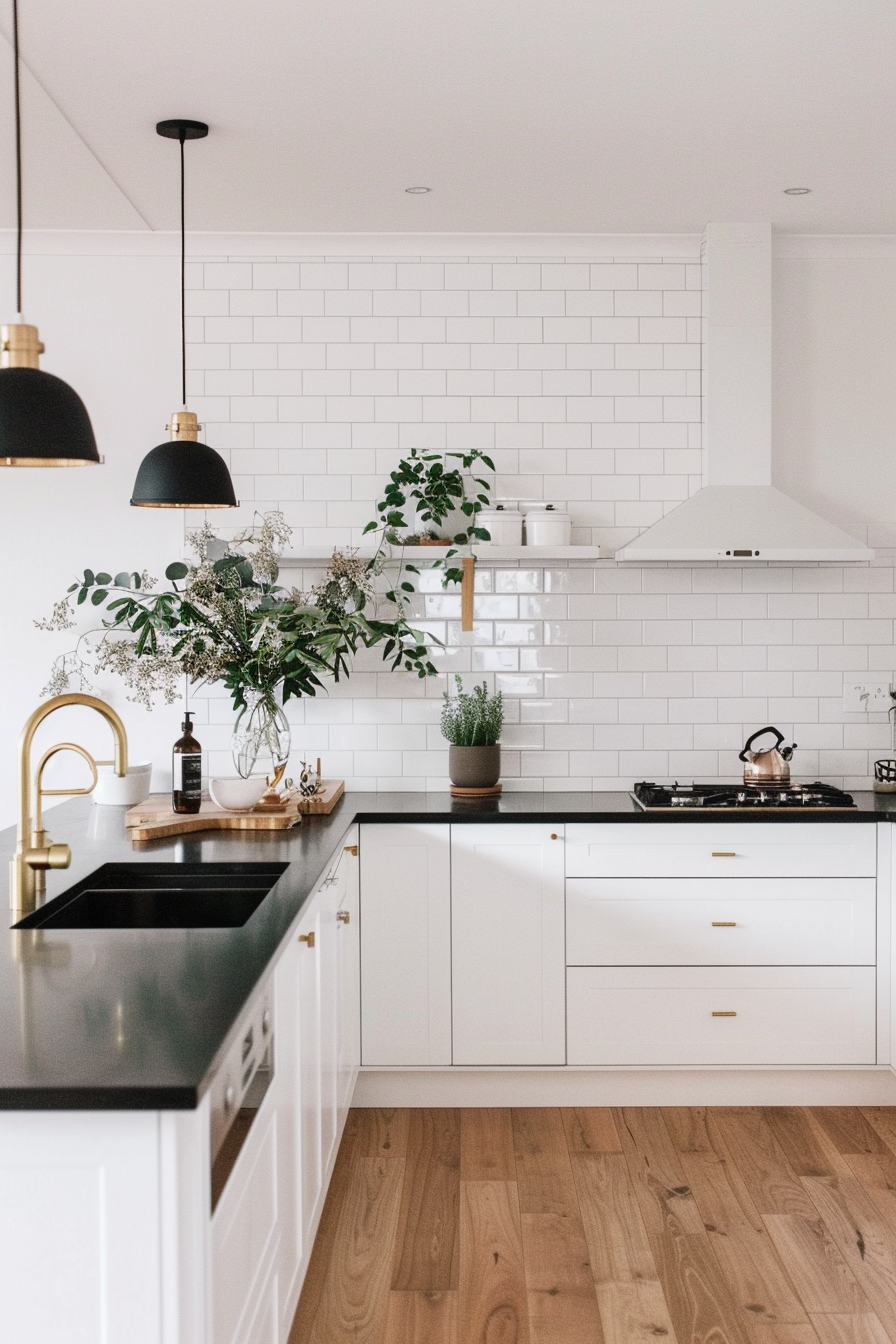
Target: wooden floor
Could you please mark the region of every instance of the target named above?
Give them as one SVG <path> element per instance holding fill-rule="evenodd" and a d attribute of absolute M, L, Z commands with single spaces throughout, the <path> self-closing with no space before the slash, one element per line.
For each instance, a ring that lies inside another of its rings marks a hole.
<path fill-rule="evenodd" d="M 349 1120 L 289 1344 L 680 1344 L 896 1344 L 896 1108 L 625 1108 L 613 1109 L 353 1110 Z"/>

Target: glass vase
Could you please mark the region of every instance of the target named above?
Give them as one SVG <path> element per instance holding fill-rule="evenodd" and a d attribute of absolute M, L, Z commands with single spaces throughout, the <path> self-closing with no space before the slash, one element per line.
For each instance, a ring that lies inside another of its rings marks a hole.
<path fill-rule="evenodd" d="M 232 756 L 237 773 L 243 778 L 264 772 L 270 788 L 276 788 L 284 774 L 291 747 L 291 733 L 288 721 L 282 708 L 271 695 L 254 695 L 247 698 L 247 704 L 239 712 L 231 739 Z"/>

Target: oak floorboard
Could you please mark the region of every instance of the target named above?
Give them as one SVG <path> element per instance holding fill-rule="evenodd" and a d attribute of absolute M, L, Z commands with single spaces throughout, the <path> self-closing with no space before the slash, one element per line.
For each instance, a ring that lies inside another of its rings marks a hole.
<path fill-rule="evenodd" d="M 464 1344 L 530 1344 L 529 1315 L 522 1247 L 522 1237 L 516 1187 L 514 1182 L 465 1182 L 460 1183 L 460 1249 L 458 1321 L 458 1339 Z"/>
<path fill-rule="evenodd" d="M 460 1180 L 487 1180 L 512 1181 L 516 1179 L 511 1113 L 508 1108 L 465 1108 L 460 1111 Z"/>
<path fill-rule="evenodd" d="M 677 1338 L 671 1319 L 667 1303 L 658 1279 L 648 1281 L 606 1282 L 595 1286 L 605 1344 L 691 1344 L 687 1337 Z"/>
<path fill-rule="evenodd" d="M 719 1273 L 718 1266 L 705 1234 L 697 1235 L 683 1232 L 675 1221 L 669 1220 L 664 1234 L 650 1236 L 650 1243 L 663 1291 L 678 1340 L 694 1344 L 749 1344 L 748 1335 Z"/>
<path fill-rule="evenodd" d="M 892 1344 L 891 1338 L 884 1329 L 879 1320 L 873 1313 L 868 1312 L 861 1315 L 848 1316 L 831 1314 L 810 1317 L 820 1344 Z"/>
<path fill-rule="evenodd" d="M 738 1169 L 760 1214 L 800 1216 L 812 1222 L 817 1218 L 815 1208 L 776 1139 L 765 1115 L 757 1107 L 711 1108 L 709 1120 L 711 1126 L 717 1130 L 728 1156 Z"/>
<path fill-rule="evenodd" d="M 890 1151 L 888 1145 L 857 1107 L 812 1107 L 810 1113 L 836 1147 L 838 1152 L 844 1155 L 884 1153 Z"/>
<path fill-rule="evenodd" d="M 578 1344 L 578 1339 L 603 1340 L 587 1244 L 561 1115 L 558 1108 L 513 1109 L 512 1117 L 525 1269 L 533 1344 Z"/>
<path fill-rule="evenodd" d="M 457 1334 L 457 1291 L 390 1291 L 388 1299 L 388 1307 L 384 1339 L 390 1344 L 460 1344 Z"/>
<path fill-rule="evenodd" d="M 896 1107 L 861 1107 L 860 1110 L 863 1116 L 884 1141 L 892 1152 L 896 1153 Z"/>
<path fill-rule="evenodd" d="M 885 1153 L 849 1155 L 845 1160 L 851 1174 L 860 1182 L 896 1235 L 896 1157 L 889 1150 Z"/>
<path fill-rule="evenodd" d="M 839 1155 L 831 1146 L 824 1132 L 815 1125 L 808 1110 L 800 1107 L 762 1107 L 762 1115 L 784 1154 L 791 1169 L 800 1177 L 831 1177 L 836 1175 Z"/>
<path fill-rule="evenodd" d="M 750 1333 L 753 1344 L 820 1344 L 819 1338 L 811 1322 L 811 1317 L 809 1323 L 803 1324 L 770 1322 L 759 1319 L 752 1323 Z"/>
<path fill-rule="evenodd" d="M 442 1291 L 456 1289 L 458 1285 L 458 1213 L 460 1178 L 460 1116 L 457 1110 L 438 1108 L 421 1108 L 410 1111 L 408 1127 L 402 1196 L 396 1237 L 391 1287 L 396 1291 Z"/>
<path fill-rule="evenodd" d="M 709 1127 L 709 1115 L 707 1107 L 662 1107 L 661 1113 L 674 1146 L 679 1153 L 712 1153 L 718 1151 L 719 1139 L 714 1140 Z"/>
<path fill-rule="evenodd" d="M 762 1332 L 755 1329 L 757 1322 L 808 1325 L 807 1316 L 749 1193 L 732 1164 L 711 1153 L 687 1153 L 681 1155 L 682 1164 L 704 1222 L 708 1240 L 732 1299 L 754 1344 L 761 1344 Z"/>
<path fill-rule="evenodd" d="M 763 1221 L 804 1308 L 810 1316 L 815 1313 L 858 1314 L 867 1309 L 866 1300 L 842 1255 L 820 1217 L 809 1219 L 798 1215 L 772 1214 L 763 1216 Z"/>
<path fill-rule="evenodd" d="M 631 1283 L 657 1279 L 656 1269 L 628 1167 L 623 1154 L 573 1154 L 572 1162 L 581 1213 L 594 1281 L 597 1285 L 607 1282 Z"/>
<path fill-rule="evenodd" d="M 614 1121 L 611 1109 L 607 1107 L 574 1107 L 561 1108 L 561 1112 L 569 1151 L 587 1153 L 621 1152 L 621 1145 Z"/>
<path fill-rule="evenodd" d="M 886 1332 L 896 1339 L 896 1244 L 891 1227 L 857 1179 L 839 1177 L 834 1180 L 804 1179 L 804 1183 L 828 1230 Z"/>
<path fill-rule="evenodd" d="M 378 1156 L 371 1162 L 354 1161 L 350 1167 L 350 1178 L 332 1245 L 325 1283 L 311 1329 L 305 1333 L 294 1324 L 292 1339 L 297 1344 L 382 1344 L 388 1307 L 390 1267 L 389 1253 L 399 1212 L 404 1164 L 404 1158 Z"/>
<path fill-rule="evenodd" d="M 296 1314 L 290 1332 L 288 1344 L 301 1344 L 309 1338 L 325 1287 L 327 1274 L 332 1258 L 337 1231 L 344 1217 L 344 1204 L 352 1176 L 352 1166 L 355 1155 L 355 1142 L 358 1130 L 355 1112 L 350 1112 L 345 1128 L 302 1288 Z"/>
<path fill-rule="evenodd" d="M 682 1232 L 704 1235 L 703 1224 L 681 1164 L 659 1108 L 619 1108 L 614 1117 L 647 1232 L 653 1236 L 668 1232 L 670 1217 L 678 1223 Z"/>

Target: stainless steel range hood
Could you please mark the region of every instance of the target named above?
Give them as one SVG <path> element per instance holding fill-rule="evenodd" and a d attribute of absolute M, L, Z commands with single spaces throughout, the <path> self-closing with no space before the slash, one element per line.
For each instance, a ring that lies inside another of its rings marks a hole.
<path fill-rule="evenodd" d="M 706 295 L 708 310 L 704 356 L 704 418 L 706 438 L 706 486 L 615 554 L 618 561 L 745 562 L 775 561 L 869 561 L 875 553 L 846 532 L 771 485 L 771 226 L 767 224 L 715 224 L 707 226 L 705 237 Z"/>

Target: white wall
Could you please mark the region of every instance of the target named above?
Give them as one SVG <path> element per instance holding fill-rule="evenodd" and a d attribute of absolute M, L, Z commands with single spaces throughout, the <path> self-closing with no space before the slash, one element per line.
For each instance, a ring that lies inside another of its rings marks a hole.
<path fill-rule="evenodd" d="M 348 240 L 333 238 L 311 254 L 294 241 L 241 240 L 212 246 L 190 265 L 190 404 L 207 423 L 206 440 L 230 456 L 244 513 L 277 504 L 296 528 L 295 545 L 356 541 L 380 483 L 401 449 L 480 446 L 497 457 L 499 493 L 569 501 L 578 538 L 616 546 L 699 485 L 699 240 L 559 239 L 529 243 L 441 240 L 439 256 L 425 255 L 419 243 L 383 239 L 350 256 Z M 438 591 L 417 598 L 419 614 L 446 643 L 441 666 L 488 677 L 506 691 L 505 774 L 508 788 L 617 788 L 637 777 L 733 775 L 745 733 L 771 721 L 799 742 L 798 774 L 867 786 L 871 761 L 889 746 L 885 720 L 842 713 L 843 674 L 893 674 L 893 560 L 885 554 L 873 568 L 783 567 L 740 570 L 598 566 L 480 568 L 475 644 L 460 643 L 458 597 Z M 71 380 L 92 413 L 108 466 L 74 473 L 5 473 L 1 506 L 8 568 L 17 574 L 3 589 L 2 806 L 10 820 L 15 736 L 67 637 L 41 634 L 31 626 L 83 565 L 161 570 L 180 551 L 180 518 L 127 507 L 133 472 L 177 403 L 176 270 L 157 237 L 142 256 L 113 255 L 139 244 L 90 239 L 91 256 L 43 256 L 29 264 L 29 309 L 49 347 L 43 366 Z M 853 239 L 824 245 L 788 239 L 776 264 L 776 482 L 877 545 L 895 541 L 896 509 L 886 486 L 893 403 L 891 355 L 896 344 L 896 247 L 879 240 L 876 256 L 857 256 Z M 367 658 L 347 687 L 291 707 L 297 748 L 355 787 L 439 788 L 445 784 L 445 755 L 436 725 L 442 685 L 382 672 Z M 136 756 L 151 753 L 163 772 L 179 720 L 177 710 L 128 707 L 112 682 L 97 689 L 124 709 Z M 228 769 L 229 702 L 213 694 L 200 735 L 215 771 Z"/>

